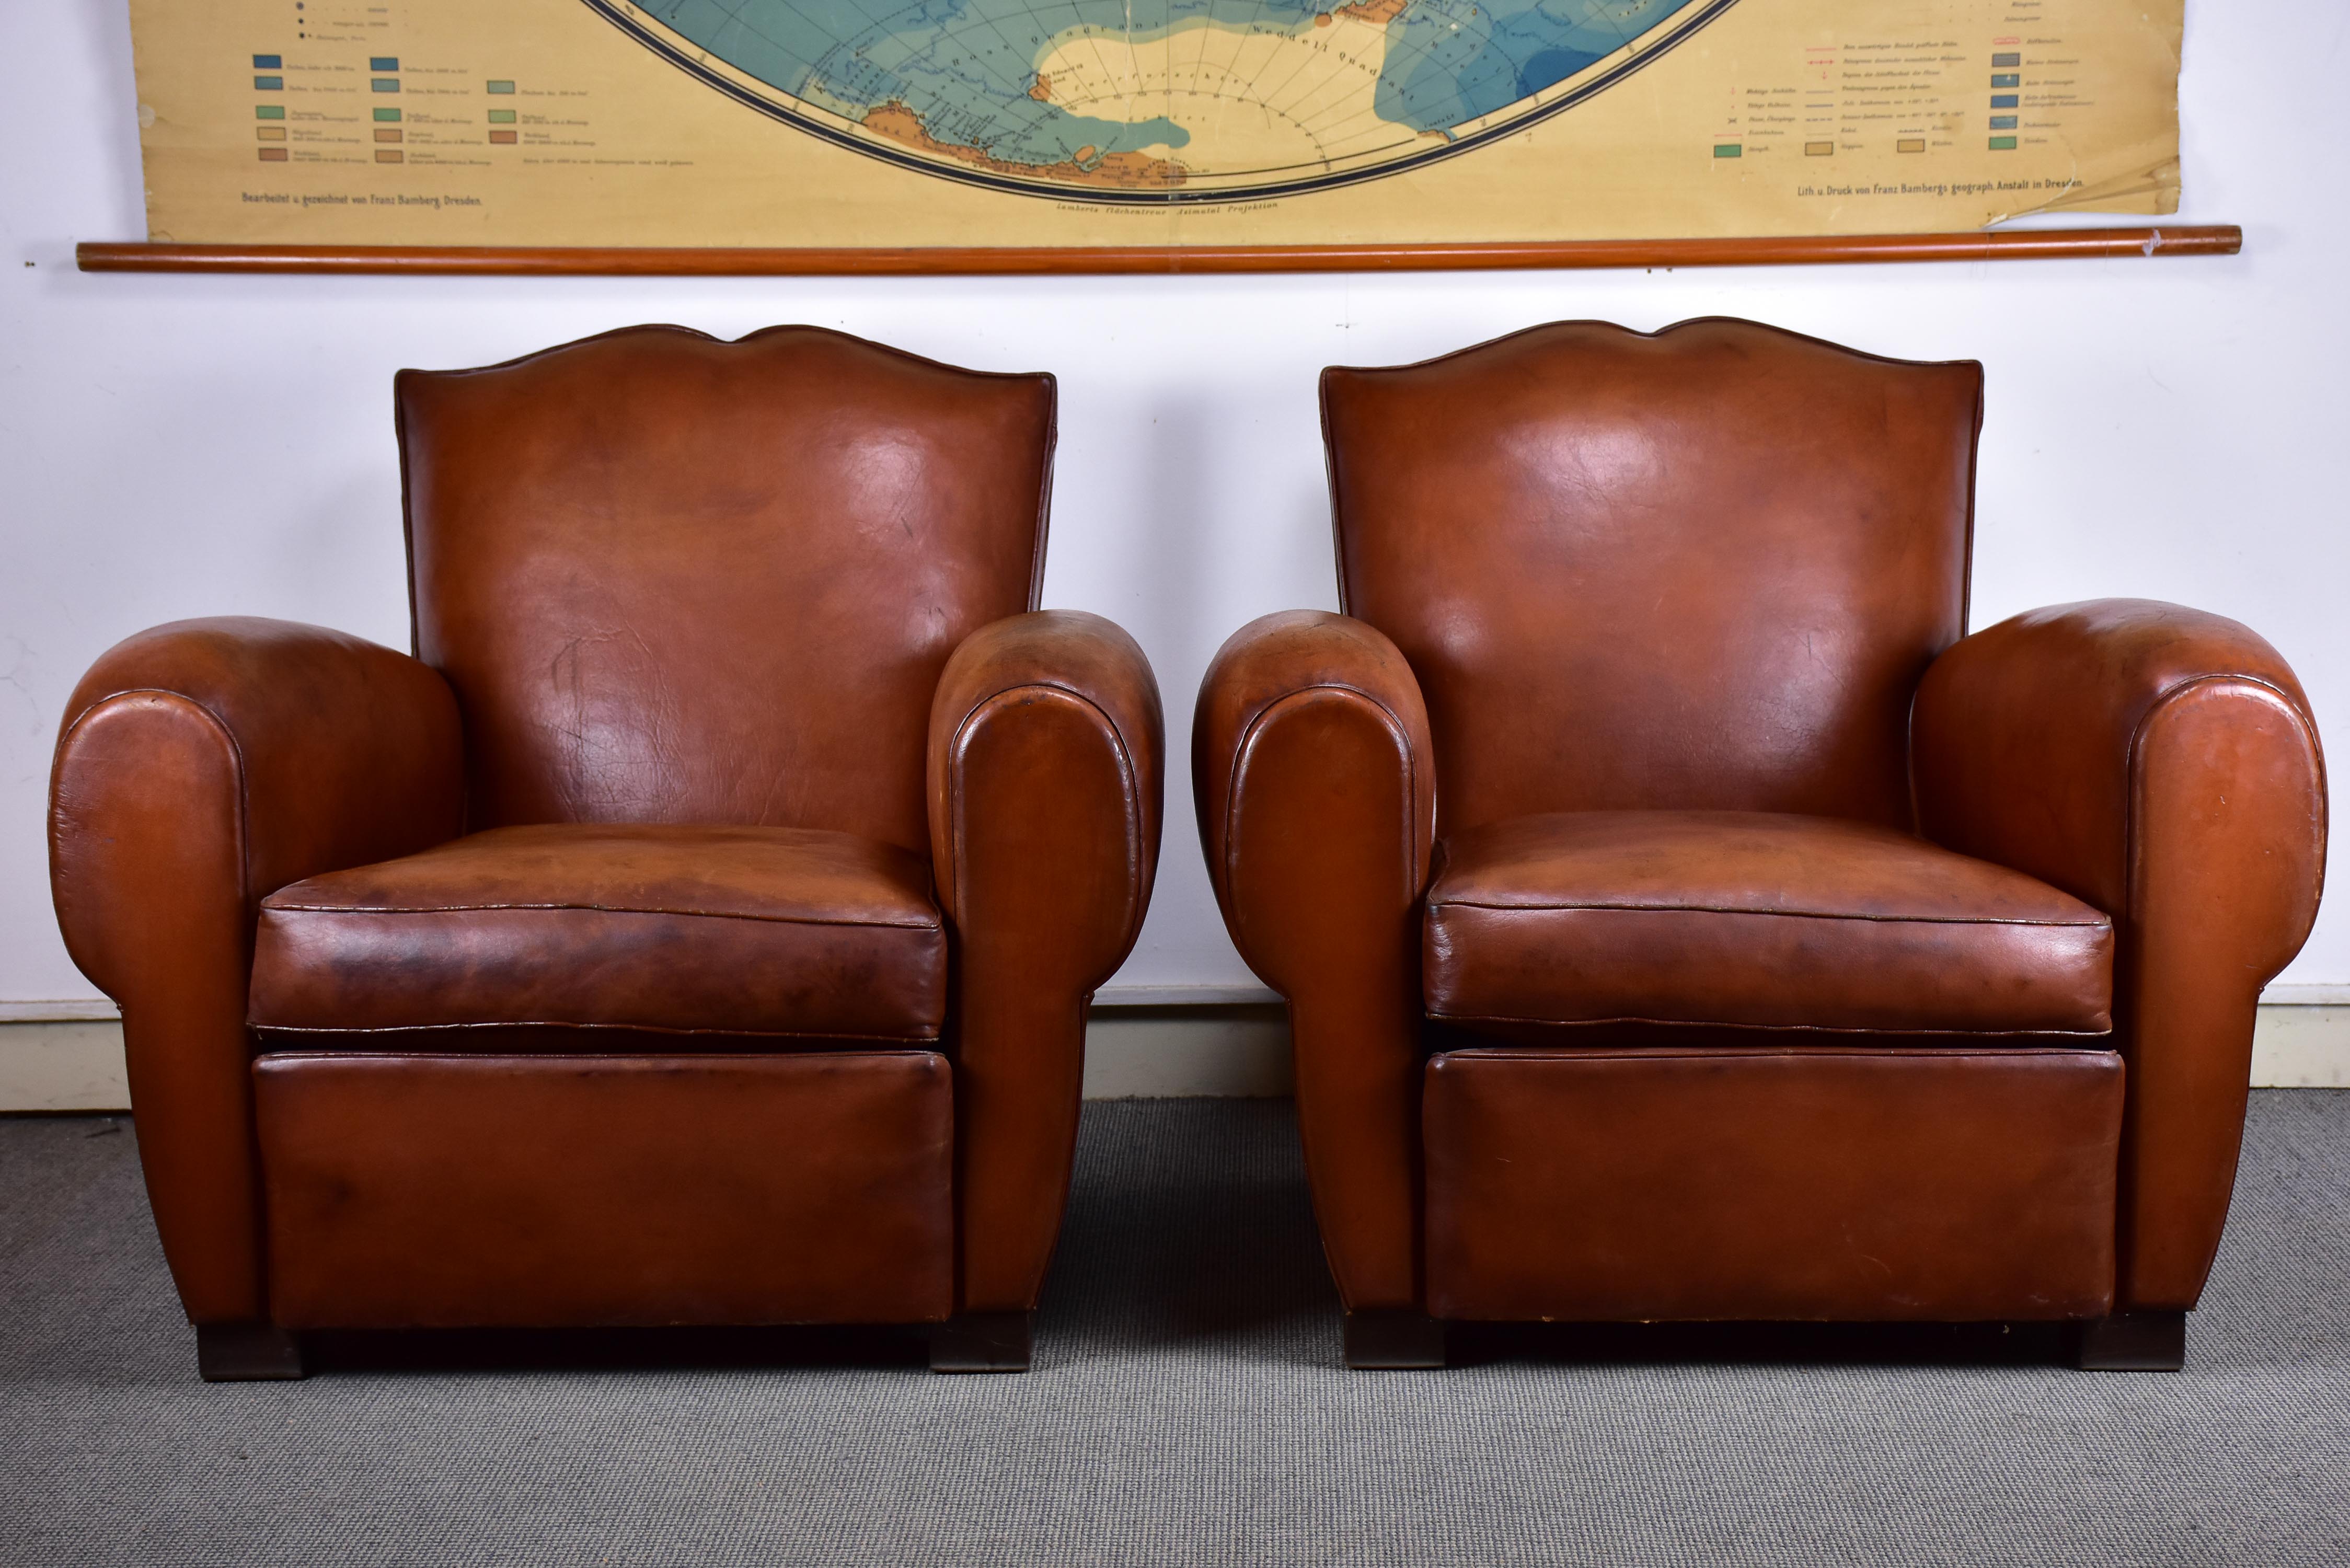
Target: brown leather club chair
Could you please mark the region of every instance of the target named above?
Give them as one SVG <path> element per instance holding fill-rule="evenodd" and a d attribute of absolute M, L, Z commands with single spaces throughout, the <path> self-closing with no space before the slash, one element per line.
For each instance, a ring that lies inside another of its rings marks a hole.
<path fill-rule="evenodd" d="M 1703 320 L 1648 336 L 1597 323 L 1555 324 L 1410 368 L 1326 370 L 1322 382 L 1344 615 L 1294 611 L 1256 620 L 1228 642 L 1205 679 L 1193 736 L 1200 830 L 1225 920 L 1248 963 L 1290 1003 L 1300 1125 L 1324 1245 L 1346 1307 L 1350 1366 L 1440 1366 L 1443 1320 L 2069 1320 L 2083 1365 L 2175 1366 L 2223 1226 L 2241 1137 L 2257 994 L 2304 940 L 2319 898 L 2326 811 L 2320 749 L 2304 697 L 2278 653 L 2240 624 L 2167 604 L 2109 599 L 2028 613 L 1964 638 L 1981 367 L 1889 361 L 1742 321 Z"/>
<path fill-rule="evenodd" d="M 728 344 L 678 327 L 636 327 L 485 369 L 398 377 L 415 658 L 322 628 L 252 618 L 184 621 L 135 636 L 102 657 L 71 699 L 55 764 L 51 831 L 55 900 L 73 959 L 121 1007 L 146 1183 L 206 1378 L 299 1376 L 300 1330 L 427 1326 L 932 1323 L 935 1368 L 1020 1369 L 1070 1177 L 1088 996 L 1129 950 L 1149 895 L 1159 834 L 1161 722 L 1153 677 L 1134 641 L 1096 616 L 1036 610 L 1055 423 L 1052 377 L 970 373 L 815 327 L 778 327 Z"/>

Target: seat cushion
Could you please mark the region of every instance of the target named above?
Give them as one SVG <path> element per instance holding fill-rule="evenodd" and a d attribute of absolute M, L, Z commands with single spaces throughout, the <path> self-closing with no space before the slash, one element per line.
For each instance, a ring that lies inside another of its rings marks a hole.
<path fill-rule="evenodd" d="M 398 860 L 325 875 L 281 888 L 262 902 L 251 995 L 251 1023 L 261 1031 L 313 1032 L 495 1029 L 502 1046 L 517 1025 L 894 1041 L 935 1041 L 945 1013 L 947 944 L 926 861 L 904 849 L 845 835 L 798 829 L 697 826 L 543 825 L 492 829 Z"/>
<path fill-rule="evenodd" d="M 1772 814 L 1700 812 L 1590 812 L 1534 815 L 1482 826 L 1441 843 L 1425 919 L 1424 993 L 1430 1016 L 1471 1024 L 1552 1025 L 1640 1021 L 1679 1024 L 1908 1033 L 2104 1034 L 2111 1030 L 2113 930 L 2106 915 L 2036 879 L 1884 827 L 1843 820 Z"/>

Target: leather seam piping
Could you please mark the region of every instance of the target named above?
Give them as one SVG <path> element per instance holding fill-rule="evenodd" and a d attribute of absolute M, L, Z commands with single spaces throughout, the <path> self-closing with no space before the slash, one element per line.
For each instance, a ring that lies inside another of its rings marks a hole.
<path fill-rule="evenodd" d="M 668 1067 L 770 1063 L 775 1061 L 826 1063 L 865 1057 L 937 1057 L 941 1054 L 910 1046 L 901 1050 L 722 1054 L 685 1053 L 660 1055 L 632 1054 L 618 1055 L 581 1052 L 548 1053 L 380 1052 L 298 1050 L 265 1053 L 255 1058 L 255 1068 L 295 1063 L 388 1062 L 423 1059 L 441 1063 L 494 1064 L 509 1069 L 516 1064 L 562 1063 L 567 1064 L 631 1064 L 655 1060 Z"/>
<path fill-rule="evenodd" d="M 2104 1039 L 2113 1036 L 2111 1025 L 2103 1030 L 2055 1029 L 1944 1029 L 1874 1025 L 1776 1024 L 1662 1018 L 1631 1015 L 1574 1019 L 1506 1017 L 1499 1015 L 1451 1013 L 1430 1009 L 1425 1015 L 1431 1021 L 1451 1023 L 1477 1023 L 1556 1027 L 1599 1027 L 1629 1024 L 1762 1032 L 1872 1035 L 1894 1034 L 1959 1038 L 2010 1038 L 2054 1036 L 2066 1038 Z"/>
<path fill-rule="evenodd" d="M 954 888 L 951 902 L 961 903 L 967 882 L 963 860 L 968 836 L 963 818 L 967 794 L 963 783 L 965 745 L 972 729 L 1003 701 L 1023 692 L 1047 691 L 1069 698 L 1088 711 L 1108 734 L 1119 768 L 1122 814 L 1126 820 L 1127 918 L 1121 929 L 1128 943 L 1139 934 L 1143 911 L 1136 907 L 1142 878 L 1142 806 L 1139 776 L 1123 733 L 1107 711 L 1087 693 L 1049 678 L 1001 688 L 972 705 L 957 726 L 948 746 Z M 947 910 L 948 919 L 960 918 Z"/>
<path fill-rule="evenodd" d="M 682 1029 L 657 1025 L 625 1023 L 588 1023 L 550 1020 L 524 1020 L 484 1023 L 392 1024 L 358 1027 L 267 1023 L 248 1019 L 247 1027 L 266 1034 L 346 1035 L 405 1034 L 429 1033 L 452 1033 L 529 1028 L 623 1032 L 683 1039 L 702 1037 L 847 1040 L 901 1043 L 910 1044 L 936 1042 L 940 1033 L 899 1035 L 845 1031 L 836 1032 L 729 1029 Z"/>
<path fill-rule="evenodd" d="M 1783 909 L 1757 909 L 1703 905 L 1542 904 L 1503 905 L 1461 899 L 1429 900 L 1429 916 L 1432 919 L 1444 910 L 1458 909 L 1478 909 L 1499 913 L 1537 913 L 1711 914 L 1737 917 L 1760 917 L 1895 924 L 1964 926 L 2010 926 L 2067 929 L 2112 931 L 2112 922 L 2106 918 L 2092 921 L 2021 919 L 1995 919 L 1917 915 L 1881 915 Z"/>
<path fill-rule="evenodd" d="M 1471 1062 L 1566 1061 L 1573 1062 L 1638 1062 L 1642 1063 L 1814 1059 L 1847 1061 L 1891 1058 L 1933 1062 L 1960 1060 L 2006 1061 L 2032 1057 L 2074 1059 L 2085 1055 L 2114 1055 L 2117 1053 L 2064 1047 L 2027 1047 L 1971 1051 L 1961 1048 L 1889 1047 L 1882 1050 L 1856 1050 L 1835 1047 L 1763 1047 L 1731 1050 L 1666 1046 L 1650 1050 L 1599 1049 L 1586 1052 L 1542 1047 L 1521 1049 L 1471 1047 L 1440 1054 L 1441 1058 L 1462 1058 Z"/>
<path fill-rule="evenodd" d="M 942 923 L 870 920 L 707 910 L 646 909 L 574 903 L 515 903 L 440 905 L 382 909 L 272 902 L 262 906 L 263 914 L 307 913 L 357 917 L 393 917 L 447 914 L 519 912 L 554 912 L 633 915 L 668 919 L 729 919 L 757 923 L 819 926 L 858 929 L 942 932 Z"/>
<path fill-rule="evenodd" d="M 1346 682 L 1319 681 L 1289 689 L 1259 707 L 1241 733 L 1233 750 L 1240 760 L 1226 791 L 1224 844 L 1225 876 L 1228 883 L 1237 875 L 1237 816 L 1249 755 L 1259 731 L 1286 704 L 1322 692 L 1339 692 L 1361 700 L 1378 713 L 1396 745 L 1402 770 L 1405 800 L 1404 832 L 1405 895 L 1408 901 L 1418 901 L 1424 881 L 1419 860 L 1416 827 L 1419 813 L 1417 776 L 1409 732 L 1389 706 L 1371 692 Z"/>

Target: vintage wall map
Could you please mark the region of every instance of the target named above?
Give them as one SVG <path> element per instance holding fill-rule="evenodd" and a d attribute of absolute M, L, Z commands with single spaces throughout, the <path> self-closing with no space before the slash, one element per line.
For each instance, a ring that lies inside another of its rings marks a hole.
<path fill-rule="evenodd" d="M 1372 244 L 1884 232 L 1964 228 L 2047 207 L 2167 213 L 2178 199 L 2176 86 L 2184 0 L 130 0 L 152 240 L 439 244 L 916 245 Z"/>

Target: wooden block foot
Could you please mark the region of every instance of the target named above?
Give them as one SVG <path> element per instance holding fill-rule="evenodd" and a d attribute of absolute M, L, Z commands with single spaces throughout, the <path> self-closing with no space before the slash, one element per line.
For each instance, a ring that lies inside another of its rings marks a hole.
<path fill-rule="evenodd" d="M 960 1314 L 932 1326 L 931 1337 L 931 1369 L 935 1373 L 1019 1373 L 1031 1369 L 1033 1312 L 1018 1311 Z"/>
<path fill-rule="evenodd" d="M 292 1332 L 269 1324 L 213 1324 L 196 1325 L 198 1369 L 203 1381 L 298 1380 L 307 1376 L 298 1338 Z"/>
<path fill-rule="evenodd" d="M 2133 1311 L 2076 1324 L 2072 1330 L 2075 1366 L 2085 1369 L 2135 1371 L 2179 1371 L 2184 1362 L 2186 1313 L 2182 1311 Z"/>
<path fill-rule="evenodd" d="M 1350 1311 L 1345 1314 L 1343 1334 L 1345 1365 L 1352 1370 L 1433 1369 L 1447 1366 L 1444 1323 L 1415 1312 L 1387 1310 Z"/>

